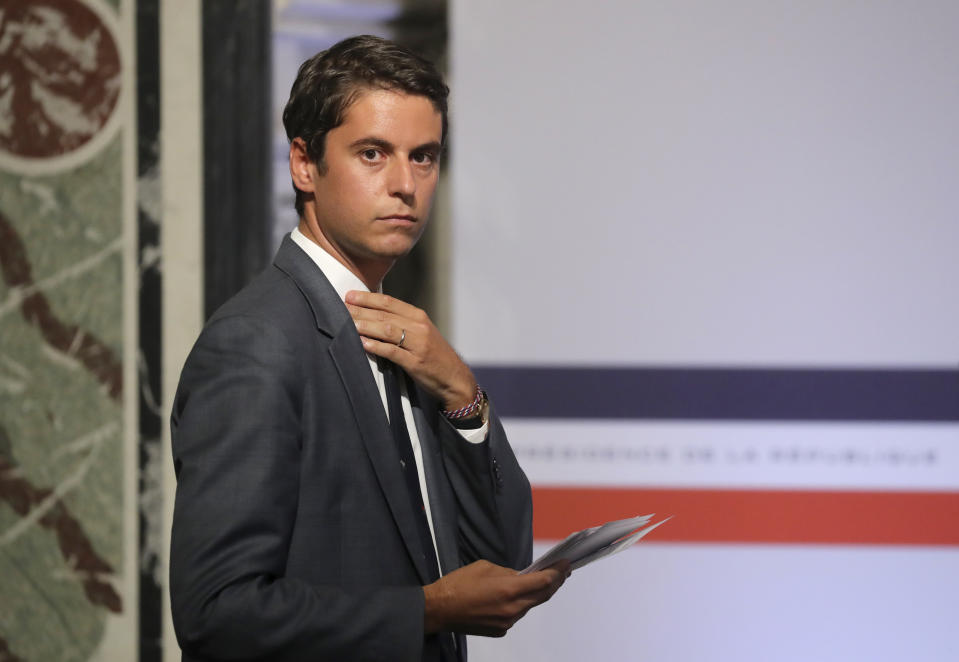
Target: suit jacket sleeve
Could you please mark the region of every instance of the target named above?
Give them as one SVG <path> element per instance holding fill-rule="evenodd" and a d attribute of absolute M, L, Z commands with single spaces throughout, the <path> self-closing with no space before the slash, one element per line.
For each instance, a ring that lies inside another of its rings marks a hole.
<path fill-rule="evenodd" d="M 445 466 L 457 503 L 458 520 L 457 524 L 460 559 L 463 565 L 482 558 L 518 570 L 530 565 L 532 552 L 532 508 L 530 486 L 511 449 L 499 418 L 491 404 L 489 433 L 482 444 L 468 443 L 444 418 L 439 426 Z"/>
<path fill-rule="evenodd" d="M 249 316 L 218 318 L 201 335 L 184 368 L 172 415 L 174 464 L 178 479 L 170 560 L 170 586 L 175 630 L 187 659 L 219 660 L 420 659 L 423 642 L 423 594 L 420 586 L 375 587 L 350 591 L 334 585 L 314 585 L 286 576 L 284 571 L 298 503 L 303 368 L 284 332 L 268 321 Z"/>

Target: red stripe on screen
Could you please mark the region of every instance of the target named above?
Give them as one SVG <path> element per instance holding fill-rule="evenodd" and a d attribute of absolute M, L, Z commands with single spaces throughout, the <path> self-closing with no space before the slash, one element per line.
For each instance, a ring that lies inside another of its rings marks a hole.
<path fill-rule="evenodd" d="M 674 518 L 648 535 L 647 541 L 702 543 L 934 545 L 959 545 L 959 492 L 820 491 L 611 488 L 558 487 L 533 487 L 534 538 L 538 540 L 556 540 L 564 538 L 571 532 L 611 520 L 656 512 L 654 521 L 671 514 Z"/>

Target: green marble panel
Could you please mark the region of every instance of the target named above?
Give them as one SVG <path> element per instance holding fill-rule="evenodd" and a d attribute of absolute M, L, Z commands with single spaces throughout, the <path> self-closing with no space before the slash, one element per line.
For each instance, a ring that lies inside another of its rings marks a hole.
<path fill-rule="evenodd" d="M 88 660 L 101 643 L 107 616 L 135 609 L 121 589 L 124 555 L 135 550 L 134 532 L 124 532 L 124 473 L 122 380 L 123 330 L 123 258 L 122 131 L 103 150 L 81 166 L 55 175 L 27 176 L 0 170 L 0 212 L 6 233 L 0 255 L 5 263 L 0 288 L 0 596 L 0 638 L 14 660 Z"/>

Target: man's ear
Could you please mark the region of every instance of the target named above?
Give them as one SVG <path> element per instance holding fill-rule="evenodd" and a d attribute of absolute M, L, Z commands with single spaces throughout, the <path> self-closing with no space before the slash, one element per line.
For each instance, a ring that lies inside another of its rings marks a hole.
<path fill-rule="evenodd" d="M 308 154 L 305 142 L 302 138 L 298 137 L 293 139 L 290 145 L 289 162 L 290 173 L 294 186 L 301 191 L 309 193 L 314 192 L 314 185 L 313 176 L 316 171 L 313 167 L 313 163 Z"/>

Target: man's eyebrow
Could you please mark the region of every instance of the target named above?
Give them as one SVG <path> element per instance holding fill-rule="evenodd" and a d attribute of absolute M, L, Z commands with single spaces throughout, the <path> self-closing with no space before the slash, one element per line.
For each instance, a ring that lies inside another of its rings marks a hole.
<path fill-rule="evenodd" d="M 394 148 L 393 144 L 386 140 L 369 136 L 371 137 L 364 137 L 356 140 L 350 143 L 350 148 L 355 148 L 363 146 L 367 146 L 378 147 L 386 151 L 392 151 Z"/>
<path fill-rule="evenodd" d="M 367 146 L 372 147 L 376 147 L 388 152 L 394 151 L 395 147 L 390 141 L 375 137 L 370 136 L 358 139 L 350 143 L 350 149 Z M 436 141 L 430 141 L 412 149 L 411 152 L 428 152 L 436 154 L 440 153 L 442 149 L 442 145 Z"/>
<path fill-rule="evenodd" d="M 439 154 L 442 150 L 442 145 L 437 141 L 432 141 L 422 145 L 418 147 L 413 150 L 415 152 L 428 152 L 434 154 Z"/>

